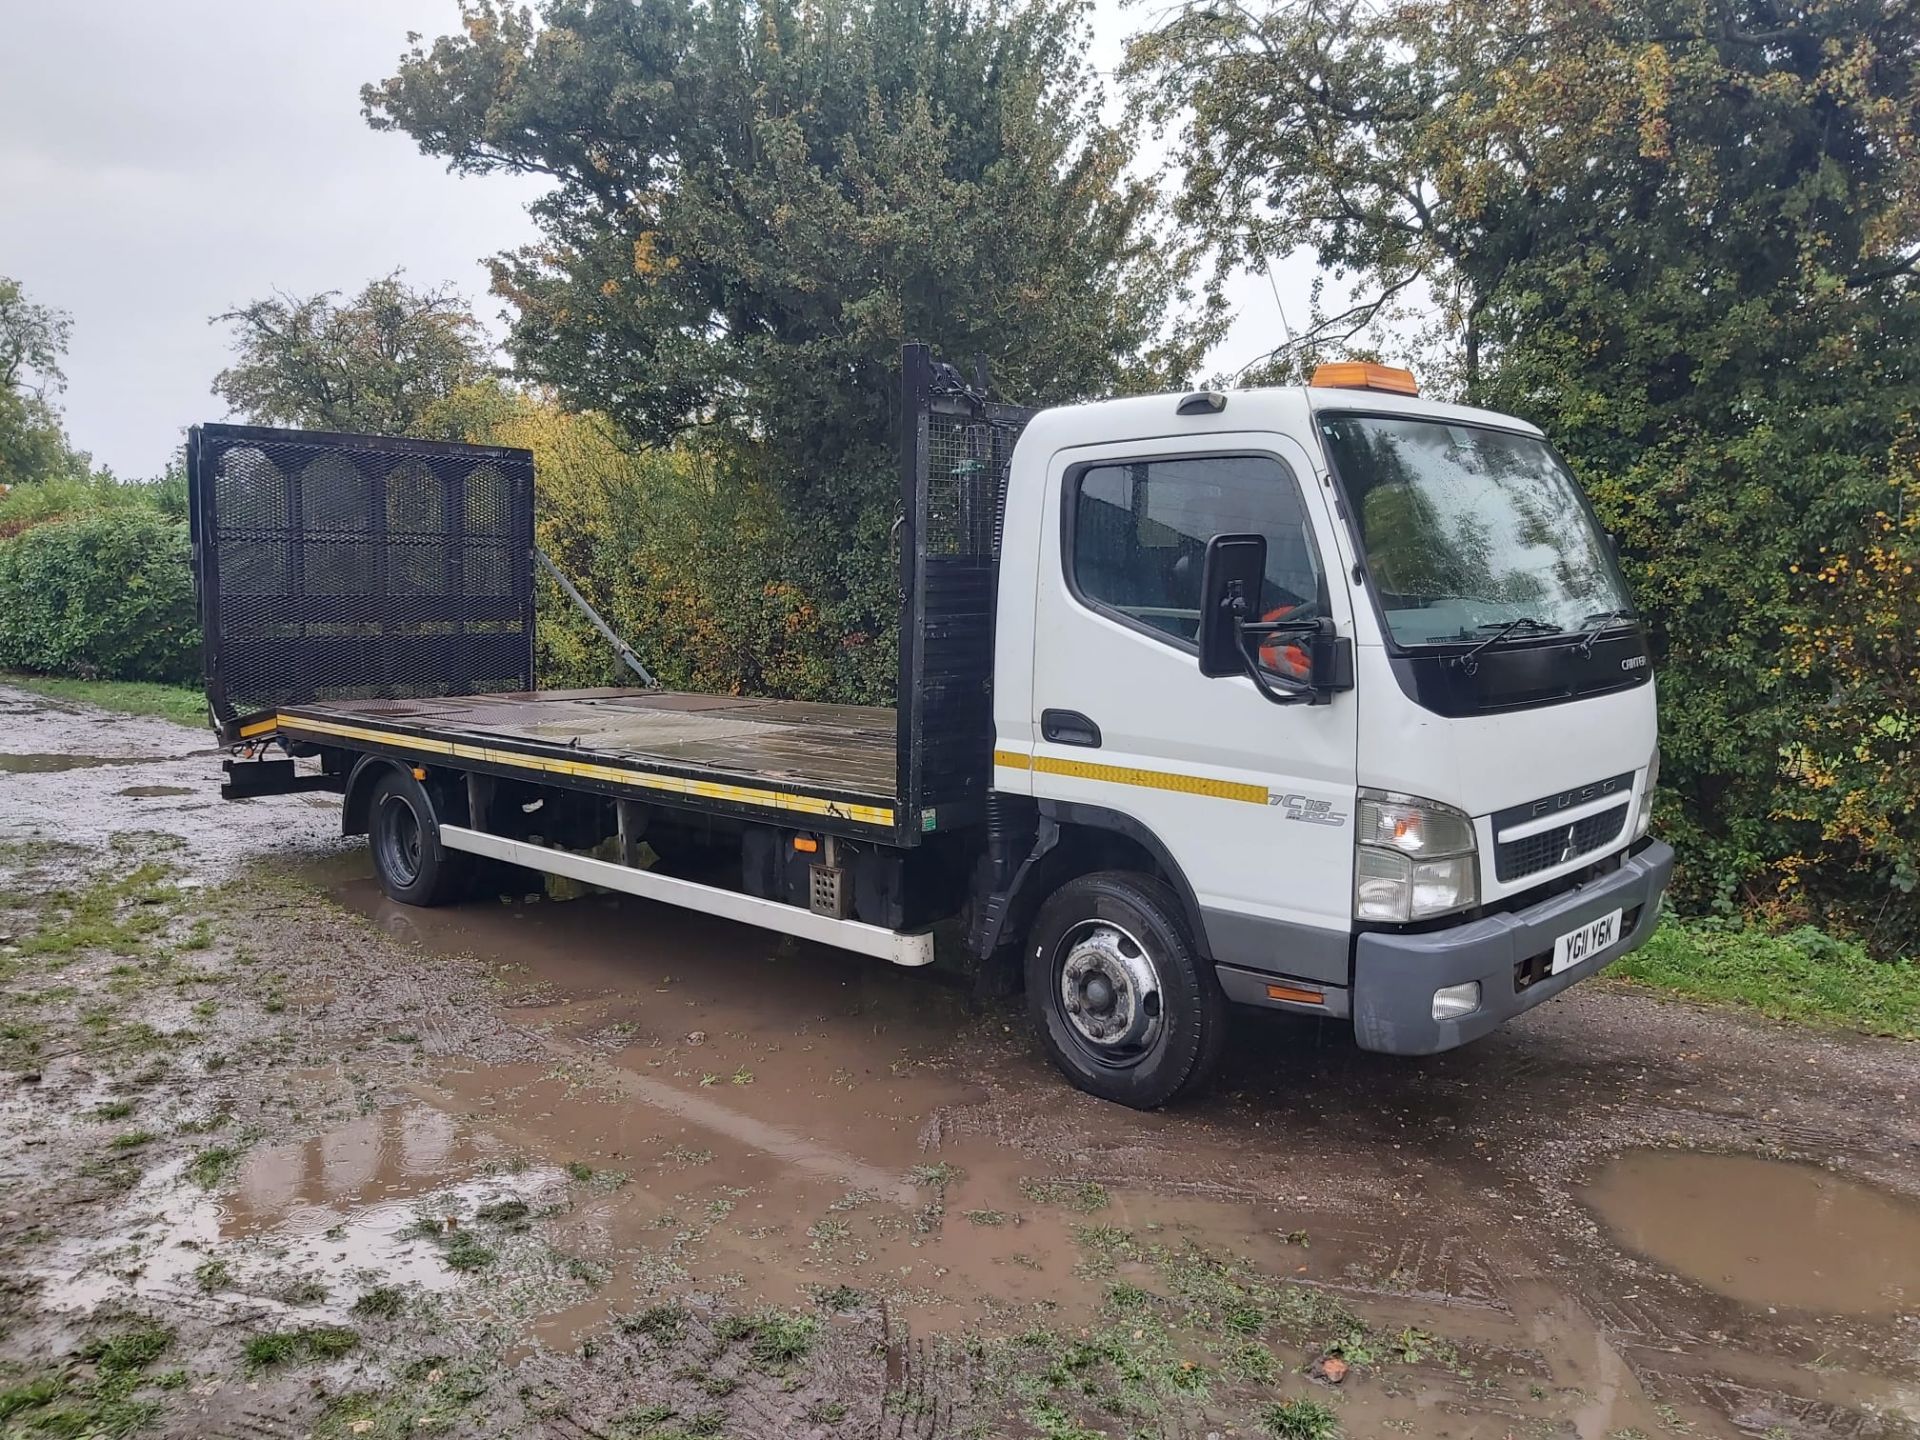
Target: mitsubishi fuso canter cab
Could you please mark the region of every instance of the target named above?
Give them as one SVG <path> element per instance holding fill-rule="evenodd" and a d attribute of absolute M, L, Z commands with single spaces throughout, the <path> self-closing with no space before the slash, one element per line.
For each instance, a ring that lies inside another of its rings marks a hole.
<path fill-rule="evenodd" d="M 195 550 L 211 719 L 229 750 L 225 795 L 333 790 L 389 896 L 414 905 L 460 900 L 490 864 L 524 867 L 915 966 L 935 960 L 935 925 L 966 965 L 1020 978 L 1040 1043 L 1074 1084 L 1131 1106 L 1157 1106 L 1203 1080 L 1225 1045 L 1229 1004 L 1325 1016 L 1370 1050 L 1423 1055 L 1470 1041 L 1639 946 L 1653 929 L 1674 853 L 1648 833 L 1659 756 L 1649 654 L 1605 533 L 1548 440 L 1522 419 L 1420 399 L 1410 373 L 1374 365 L 1324 365 L 1307 387 L 1162 395 L 1025 411 L 911 345 L 901 355 L 899 704 L 884 709 L 666 691 L 641 678 L 633 687 L 555 692 L 534 684 L 532 458 L 521 450 L 229 426 L 199 426 L 190 440 Z"/>

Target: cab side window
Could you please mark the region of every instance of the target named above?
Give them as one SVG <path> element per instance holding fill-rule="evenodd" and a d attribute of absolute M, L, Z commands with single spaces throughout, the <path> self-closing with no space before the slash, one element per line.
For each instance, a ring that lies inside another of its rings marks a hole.
<path fill-rule="evenodd" d="M 1093 464 L 1069 473 L 1068 575 L 1080 600 L 1148 631 L 1191 644 L 1197 634 L 1204 553 L 1211 537 L 1224 533 L 1260 533 L 1268 543 L 1261 616 L 1275 619 L 1322 600 L 1322 575 L 1298 485 L 1290 468 L 1270 455 L 1223 455 L 1206 457 Z"/>

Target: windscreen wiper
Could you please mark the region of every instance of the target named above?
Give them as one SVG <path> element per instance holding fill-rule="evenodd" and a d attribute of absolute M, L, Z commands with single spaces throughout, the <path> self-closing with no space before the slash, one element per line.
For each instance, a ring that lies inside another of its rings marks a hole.
<path fill-rule="evenodd" d="M 1562 627 L 1528 616 L 1522 616 L 1506 622 L 1491 622 L 1478 628 L 1493 628 L 1495 632 L 1456 658 L 1454 662 L 1471 675 L 1477 670 L 1477 657 L 1488 648 L 1522 632 L 1534 634 L 1560 633 Z"/>
<path fill-rule="evenodd" d="M 1594 643 L 1609 628 L 1622 620 L 1634 620 L 1639 618 L 1636 612 L 1630 608 L 1620 607 L 1601 614 L 1596 624 L 1585 632 L 1579 648 L 1583 657 L 1590 656 Z"/>

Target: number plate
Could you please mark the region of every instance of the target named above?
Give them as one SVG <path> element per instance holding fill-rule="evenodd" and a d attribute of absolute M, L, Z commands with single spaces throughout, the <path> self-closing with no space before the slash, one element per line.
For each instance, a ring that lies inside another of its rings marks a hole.
<path fill-rule="evenodd" d="M 1550 973 L 1557 975 L 1614 944 L 1620 937 L 1620 926 L 1623 910 L 1617 909 L 1581 927 L 1558 937 L 1555 942 Z"/>

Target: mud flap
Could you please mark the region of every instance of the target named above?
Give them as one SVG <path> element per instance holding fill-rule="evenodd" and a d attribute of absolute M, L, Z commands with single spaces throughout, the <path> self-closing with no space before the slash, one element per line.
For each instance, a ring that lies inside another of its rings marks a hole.
<path fill-rule="evenodd" d="M 292 759 L 238 761 L 229 759 L 222 762 L 226 777 L 221 787 L 222 799 L 233 800 L 338 788 L 336 778 L 325 774 L 297 774 Z"/>

